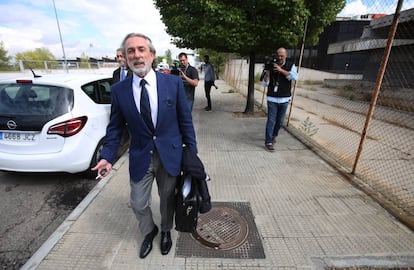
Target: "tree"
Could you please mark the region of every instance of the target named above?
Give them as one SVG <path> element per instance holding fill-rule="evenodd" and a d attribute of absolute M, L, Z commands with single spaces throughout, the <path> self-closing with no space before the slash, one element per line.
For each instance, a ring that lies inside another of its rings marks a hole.
<path fill-rule="evenodd" d="M 11 57 L 6 55 L 9 53 L 7 52 L 9 51 L 5 50 L 3 41 L 0 41 L 0 70 L 5 70 L 9 69 L 9 62 Z"/>
<path fill-rule="evenodd" d="M 173 0 L 154 0 L 156 7 L 160 10 L 161 18 L 166 26 L 166 30 L 173 38 L 173 43 L 179 47 L 192 49 L 201 48 L 207 48 L 222 52 L 232 52 L 249 57 L 249 77 L 247 102 L 245 112 L 254 113 L 254 66 L 257 53 L 269 54 L 281 46 L 288 47 L 296 47 L 303 34 L 304 23 L 308 19 L 307 43 L 315 43 L 319 34 L 327 24 L 335 19 L 336 14 L 340 12 L 345 5 L 345 0 L 300 0 L 292 1 L 282 0 L 278 1 L 274 0 L 189 0 L 185 1 Z"/>
<path fill-rule="evenodd" d="M 164 56 L 157 56 L 156 59 L 155 63 L 156 61 L 156 65 L 163 62 Z"/>
<path fill-rule="evenodd" d="M 323 31 L 325 26 L 329 25 L 333 21 L 335 20 L 336 16 L 345 6 L 345 1 L 338 0 L 322 1 L 313 0 L 309 0 L 305 2 L 311 15 L 308 19 L 308 27 L 306 35 L 306 45 L 311 46 L 316 45 L 318 41 L 320 35 Z"/>
<path fill-rule="evenodd" d="M 165 51 L 165 58 L 166 60 L 169 65 L 172 65 L 172 54 L 171 50 L 167 49 L 169 50 Z"/>
<path fill-rule="evenodd" d="M 87 54 L 84 52 L 83 51 L 80 57 L 80 68 L 86 69 L 90 68 L 89 62 L 89 58 Z"/>
<path fill-rule="evenodd" d="M 55 57 L 54 56 L 48 49 L 44 48 L 36 48 L 35 50 L 25 51 L 26 52 L 17 53 L 15 57 L 16 61 L 20 61 L 20 60 L 24 61 L 25 66 L 29 67 L 30 68 L 44 68 L 44 62 L 47 61 L 55 61 Z"/>
<path fill-rule="evenodd" d="M 167 64 L 172 65 L 172 61 L 173 62 L 171 50 L 167 49 L 169 50 L 165 51 L 164 55 L 160 55 L 156 56 L 156 64 L 159 64 L 164 62 L 164 60 Z"/>

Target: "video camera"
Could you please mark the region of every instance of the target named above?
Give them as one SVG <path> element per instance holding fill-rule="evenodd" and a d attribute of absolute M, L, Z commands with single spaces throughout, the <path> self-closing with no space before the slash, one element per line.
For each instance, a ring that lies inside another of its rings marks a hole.
<path fill-rule="evenodd" d="M 186 67 L 184 65 L 180 64 L 178 68 L 184 73 L 185 73 Z"/>
<path fill-rule="evenodd" d="M 274 69 L 274 65 L 279 63 L 279 60 L 276 55 L 272 55 L 271 57 L 266 56 L 265 59 L 265 65 L 264 69 L 266 70 L 273 71 Z"/>
<path fill-rule="evenodd" d="M 178 62 L 175 62 L 174 60 L 173 66 L 170 72 L 170 74 L 176 75 L 179 76 Z"/>

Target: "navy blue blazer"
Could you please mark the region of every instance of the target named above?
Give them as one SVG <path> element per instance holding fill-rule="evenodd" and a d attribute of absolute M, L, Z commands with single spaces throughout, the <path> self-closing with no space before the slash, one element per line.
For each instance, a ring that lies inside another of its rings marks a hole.
<path fill-rule="evenodd" d="M 116 83 L 120 81 L 120 77 L 121 67 L 118 67 L 117 69 L 113 71 L 112 84 Z M 129 68 L 127 71 L 126 77 L 132 76 L 132 72 Z"/>
<path fill-rule="evenodd" d="M 112 163 L 115 159 L 125 125 L 127 125 L 131 136 L 131 140 L 129 152 L 129 167 L 130 177 L 132 181 L 138 181 L 142 179 L 149 167 L 154 149 L 156 149 L 165 168 L 171 176 L 179 176 L 181 169 L 181 162 L 182 158 L 183 144 L 190 148 L 197 153 L 197 148 L 194 128 L 182 81 L 179 77 L 156 72 L 158 101 L 158 112 L 157 123 L 154 133 L 148 128 L 140 114 L 134 99 L 132 86 L 133 76 L 128 77 L 124 80 L 112 86 L 111 91 L 111 96 L 112 100 L 110 121 L 107 127 L 104 145 L 100 157 Z"/>

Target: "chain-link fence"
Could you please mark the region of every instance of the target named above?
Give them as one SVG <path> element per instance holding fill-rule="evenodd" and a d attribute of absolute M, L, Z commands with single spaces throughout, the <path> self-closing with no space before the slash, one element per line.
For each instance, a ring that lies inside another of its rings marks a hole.
<path fill-rule="evenodd" d="M 332 161 L 353 181 L 368 192 L 408 225 L 414 229 L 414 49 L 414 9 L 400 9 L 401 1 L 373 1 L 363 1 L 370 9 L 368 15 L 338 20 L 325 29 L 317 47 L 306 48 L 302 64 L 299 68 L 299 79 L 293 88 L 293 96 L 287 117 L 287 129 L 313 146 L 315 150 Z M 243 61 L 229 60 L 226 66 L 225 79 L 242 92 L 247 88 L 247 78 L 241 70 L 246 70 L 247 66 Z M 263 105 L 264 90 L 257 82 L 255 95 L 256 103 Z M 290 58 L 298 65 L 299 59 L 299 49 L 289 50 Z M 261 65 L 256 65 L 256 73 L 261 73 Z"/>

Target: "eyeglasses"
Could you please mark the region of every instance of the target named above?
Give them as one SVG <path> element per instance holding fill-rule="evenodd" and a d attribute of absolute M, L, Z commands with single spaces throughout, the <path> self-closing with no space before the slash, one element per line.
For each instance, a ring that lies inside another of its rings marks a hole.
<path fill-rule="evenodd" d="M 118 55 L 115 57 L 119 58 L 123 57 L 123 55 Z"/>

